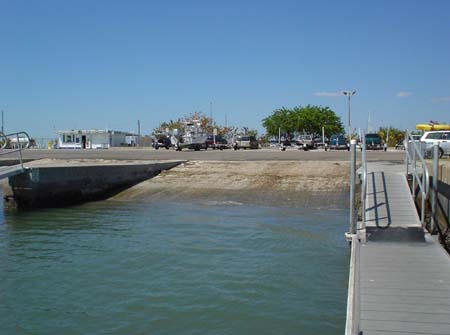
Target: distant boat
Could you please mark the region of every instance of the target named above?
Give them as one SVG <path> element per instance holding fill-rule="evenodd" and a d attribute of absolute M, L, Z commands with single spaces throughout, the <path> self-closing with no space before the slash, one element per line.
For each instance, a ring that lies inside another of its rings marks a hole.
<path fill-rule="evenodd" d="M 174 144 L 177 150 L 180 151 L 185 148 L 193 149 L 197 151 L 201 149 L 207 149 L 206 141 L 207 139 L 207 135 L 201 127 L 201 124 L 199 120 L 189 120 L 184 123 L 184 128 L 183 132 L 179 137 L 173 138 Z"/>

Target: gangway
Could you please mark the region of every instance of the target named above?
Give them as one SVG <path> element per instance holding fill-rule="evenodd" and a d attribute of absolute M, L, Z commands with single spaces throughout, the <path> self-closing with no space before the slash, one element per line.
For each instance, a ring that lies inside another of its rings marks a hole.
<path fill-rule="evenodd" d="M 354 218 L 347 239 L 352 242 L 347 307 L 346 335 L 399 335 L 450 334 L 450 258 L 442 246 L 425 228 L 425 213 L 423 209 L 430 192 L 428 169 L 418 144 L 410 138 L 405 141 L 406 151 L 406 165 L 389 162 L 366 162 L 366 152 L 363 150 L 361 171 L 361 208 L 361 219 L 357 224 Z M 415 204 L 416 186 L 418 187 L 422 209 L 419 217 Z M 408 186 L 407 175 L 412 177 L 412 191 Z M 353 143 L 352 163 L 355 162 L 355 148 Z"/>
<path fill-rule="evenodd" d="M 12 155 L 18 153 L 18 164 L 10 166 L 0 166 L 0 180 L 20 174 L 26 171 L 28 169 L 23 165 L 22 150 L 29 148 L 31 141 L 29 135 L 24 131 L 7 134 L 0 133 L 0 156 Z"/>

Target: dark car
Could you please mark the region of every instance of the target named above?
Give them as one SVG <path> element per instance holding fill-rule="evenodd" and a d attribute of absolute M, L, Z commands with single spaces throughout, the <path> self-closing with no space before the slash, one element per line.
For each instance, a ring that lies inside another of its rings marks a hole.
<path fill-rule="evenodd" d="M 227 141 L 222 135 L 208 135 L 207 139 L 205 143 L 206 144 L 206 148 L 213 148 L 214 151 L 216 148 L 221 150 L 226 147 L 227 147 L 228 142 Z"/>
<path fill-rule="evenodd" d="M 172 145 L 170 137 L 169 137 L 165 135 L 156 135 L 154 140 L 153 141 L 152 146 L 157 150 L 161 147 L 163 147 L 167 149 L 169 149 Z"/>
<path fill-rule="evenodd" d="M 345 136 L 341 134 L 336 134 L 331 136 L 330 141 L 328 148 L 331 150 L 349 150 L 349 147 L 348 142 Z"/>
<path fill-rule="evenodd" d="M 291 148 L 292 146 L 292 145 L 291 141 L 287 138 L 285 139 L 281 142 L 281 148 L 280 146 L 281 151 L 286 151 L 287 148 Z"/>
<path fill-rule="evenodd" d="M 365 141 L 366 149 L 371 150 L 385 150 L 386 152 L 386 147 L 385 147 L 381 138 L 379 134 L 375 133 L 370 133 L 365 135 Z"/>

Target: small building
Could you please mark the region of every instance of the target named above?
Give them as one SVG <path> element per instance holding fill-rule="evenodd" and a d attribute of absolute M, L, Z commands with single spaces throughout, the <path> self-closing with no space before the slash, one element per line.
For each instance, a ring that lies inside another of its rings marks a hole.
<path fill-rule="evenodd" d="M 58 148 L 63 149 L 105 149 L 113 147 L 130 146 L 136 146 L 138 136 L 128 132 L 109 130 L 63 130 L 57 132 L 58 136 Z"/>

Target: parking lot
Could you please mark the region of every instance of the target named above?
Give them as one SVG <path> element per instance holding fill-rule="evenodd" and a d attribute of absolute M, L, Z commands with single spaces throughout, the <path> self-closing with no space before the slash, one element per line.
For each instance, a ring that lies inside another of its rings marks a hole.
<path fill-rule="evenodd" d="M 172 149 L 167 150 L 163 149 L 156 150 L 152 148 L 114 148 L 112 149 L 82 149 L 66 150 L 60 149 L 54 150 L 32 149 L 23 151 L 23 158 L 28 159 L 40 159 L 44 158 L 55 159 L 106 159 L 129 160 L 137 160 L 141 159 L 150 160 L 189 160 L 232 161 L 264 161 L 268 160 L 283 161 L 349 161 L 349 152 L 345 150 L 341 151 L 333 151 L 313 150 L 306 151 L 300 150 L 287 150 L 283 152 L 278 149 L 274 148 L 251 150 L 211 150 L 203 151 L 185 150 L 178 152 Z M 368 151 L 367 156 L 370 161 L 382 160 L 399 161 L 403 160 L 405 151 L 391 149 L 386 152 L 382 151 Z M 17 153 L 4 157 L 9 159 L 18 157 Z M 361 152 L 357 151 L 357 156 L 360 157 Z"/>

